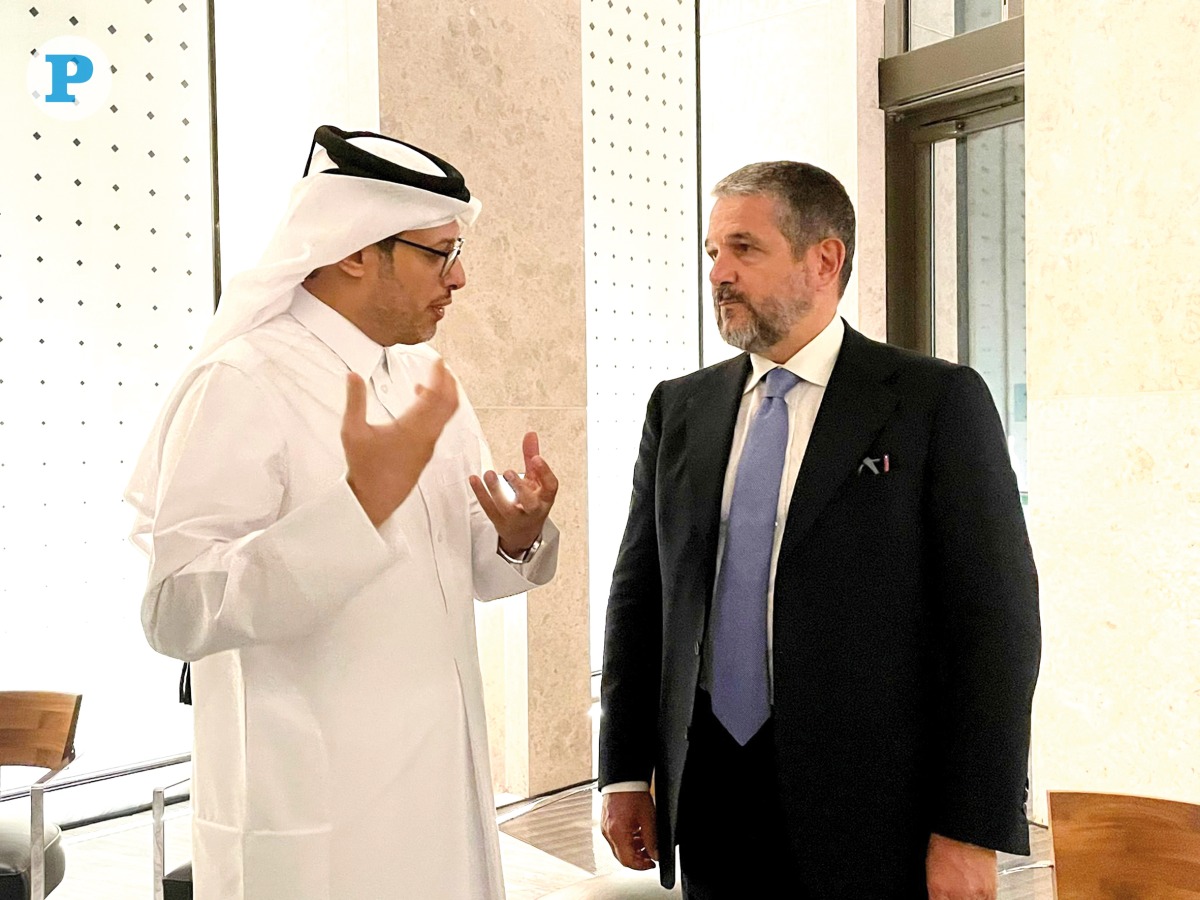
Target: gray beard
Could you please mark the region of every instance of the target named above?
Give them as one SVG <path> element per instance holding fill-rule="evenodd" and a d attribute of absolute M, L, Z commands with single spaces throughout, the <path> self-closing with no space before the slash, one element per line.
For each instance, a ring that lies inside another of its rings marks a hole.
<path fill-rule="evenodd" d="M 718 318 L 718 329 L 725 342 L 743 351 L 762 354 L 764 351 L 780 341 L 784 335 L 777 327 L 761 318 L 755 310 L 745 307 L 750 319 L 746 324 L 740 327 L 735 327 Z"/>
<path fill-rule="evenodd" d="M 806 303 L 797 308 L 791 308 L 774 298 L 769 298 L 763 303 L 764 311 L 754 309 L 746 300 L 743 294 L 730 287 L 723 285 L 713 291 L 718 330 L 722 337 L 728 344 L 746 352 L 761 354 L 784 339 L 795 323 L 811 308 L 811 304 Z M 736 327 L 724 322 L 718 302 L 723 300 L 734 300 L 741 303 L 748 319 L 745 325 Z"/>

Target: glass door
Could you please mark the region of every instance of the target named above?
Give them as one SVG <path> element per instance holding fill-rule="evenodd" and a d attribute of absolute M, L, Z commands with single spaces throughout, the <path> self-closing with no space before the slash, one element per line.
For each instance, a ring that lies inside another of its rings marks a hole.
<path fill-rule="evenodd" d="M 929 288 L 932 352 L 937 357 L 973 366 L 988 384 L 1008 435 L 1009 451 L 1023 497 L 1026 492 L 1026 364 L 1024 180 L 1024 124 L 1020 121 L 932 144 L 930 156 L 931 169 L 930 228 L 932 263 Z"/>

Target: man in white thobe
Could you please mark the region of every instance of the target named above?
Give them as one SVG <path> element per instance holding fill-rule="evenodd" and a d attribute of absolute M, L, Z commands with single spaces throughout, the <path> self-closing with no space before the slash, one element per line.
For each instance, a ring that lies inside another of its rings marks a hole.
<path fill-rule="evenodd" d="M 557 531 L 547 517 L 558 486 L 531 433 L 524 440 L 525 473 L 496 476 L 473 409 L 428 341 L 464 279 L 461 230 L 479 209 L 455 168 L 422 150 L 376 135 L 321 128 L 288 214 L 259 267 L 230 284 L 201 353 L 176 387 L 140 460 L 127 497 L 140 513 L 134 536 L 152 555 L 142 614 L 144 631 L 155 650 L 192 663 L 195 734 L 193 793 L 193 873 L 196 900 L 502 899 L 503 891 L 472 603 L 523 592 L 549 580 L 556 565 Z"/>

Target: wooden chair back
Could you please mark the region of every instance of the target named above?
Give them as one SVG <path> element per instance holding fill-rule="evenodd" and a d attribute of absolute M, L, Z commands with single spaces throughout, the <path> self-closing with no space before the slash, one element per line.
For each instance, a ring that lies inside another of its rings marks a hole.
<path fill-rule="evenodd" d="M 7 765 L 38 767 L 53 770 L 61 769 L 75 757 L 74 738 L 82 699 L 80 695 L 43 692 L 0 692 L 0 766 Z"/>
<path fill-rule="evenodd" d="M 1200 805 L 1135 796 L 1096 793 L 1050 792 L 1048 798 L 1057 900 L 1200 900 Z"/>

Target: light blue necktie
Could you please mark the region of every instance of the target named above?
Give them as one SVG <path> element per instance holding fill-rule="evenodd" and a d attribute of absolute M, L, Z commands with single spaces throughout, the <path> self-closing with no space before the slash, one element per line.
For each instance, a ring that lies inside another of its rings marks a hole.
<path fill-rule="evenodd" d="M 762 727 L 770 716 L 767 632 L 767 593 L 780 487 L 787 447 L 788 411 L 784 395 L 802 379 L 784 368 L 774 368 L 765 375 L 766 393 L 753 420 L 737 468 L 714 607 L 715 629 L 712 644 L 712 707 L 715 716 L 740 745 L 745 745 Z"/>

